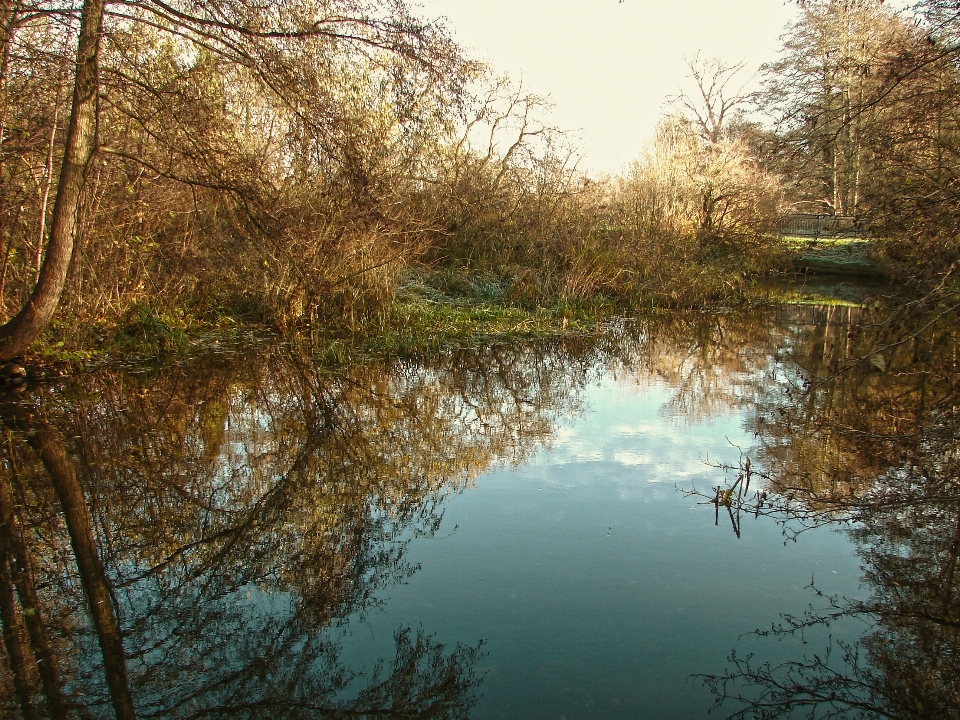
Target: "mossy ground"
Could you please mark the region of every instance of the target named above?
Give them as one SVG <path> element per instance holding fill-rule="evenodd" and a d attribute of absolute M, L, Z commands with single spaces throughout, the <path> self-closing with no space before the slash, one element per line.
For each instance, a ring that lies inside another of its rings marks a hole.
<path fill-rule="evenodd" d="M 536 303 L 519 301 L 511 295 L 511 281 L 488 274 L 473 276 L 460 272 L 424 272 L 410 275 L 398 288 L 394 302 L 382 311 L 346 326 L 342 320 L 317 323 L 316 327 L 283 334 L 283 340 L 311 346 L 320 359 L 335 364 L 343 364 L 361 357 L 416 355 L 493 342 L 592 332 L 624 308 L 601 296 L 587 299 L 545 298 Z M 31 350 L 26 362 L 35 365 L 77 369 L 120 361 L 165 361 L 222 346 L 247 343 L 281 335 L 276 329 L 243 313 L 231 313 L 229 308 L 193 313 L 186 309 L 169 312 L 138 303 L 116 322 L 102 322 L 85 329 L 82 342 L 69 345 L 58 339 L 66 333 L 55 322 Z"/>
<path fill-rule="evenodd" d="M 35 365 L 85 367 L 120 361 L 165 361 L 232 345 L 254 343 L 270 337 L 309 346 L 321 362 L 340 366 L 364 357 L 413 356 L 496 342 L 594 333 L 615 316 L 630 313 L 658 313 L 657 303 L 643 297 L 633 304 L 600 295 L 583 298 L 539 296 L 518 293 L 512 278 L 486 273 L 444 270 L 410 273 L 398 287 L 392 304 L 375 314 L 345 324 L 342 318 L 290 333 L 281 333 L 253 317 L 221 307 L 216 312 L 162 311 L 143 304 L 134 305 L 119 321 L 88 327 L 82 344 L 68 346 L 55 338 L 61 335 L 55 323 L 34 347 L 26 361 Z M 773 303 L 806 303 L 854 305 L 858 302 L 845 298 L 811 296 L 808 292 L 757 286 L 744 304 L 741 293 L 739 307 Z"/>

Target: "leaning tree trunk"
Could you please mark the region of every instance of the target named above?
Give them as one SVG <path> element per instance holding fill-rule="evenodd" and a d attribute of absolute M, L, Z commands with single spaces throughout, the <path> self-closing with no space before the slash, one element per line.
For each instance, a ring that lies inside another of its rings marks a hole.
<path fill-rule="evenodd" d="M 122 635 L 110 590 L 110 586 L 93 535 L 93 521 L 73 464 L 56 430 L 41 418 L 31 417 L 28 411 L 13 403 L 2 407 L 6 424 L 25 433 L 27 442 L 38 455 L 48 474 L 62 509 L 80 577 L 97 637 L 101 648 L 106 678 L 117 720 L 136 720 L 135 711 L 130 688 Z"/>
<path fill-rule="evenodd" d="M 6 547 L 7 574 L 17 591 L 24 620 L 36 662 L 36 666 L 43 688 L 49 716 L 54 720 L 65 720 L 69 718 L 64 699 L 58 661 L 49 641 L 44 624 L 44 616 L 37 592 L 26 544 L 15 514 L 14 501 L 7 475 L 0 470 L 0 548 Z M 3 577 L 4 559 L 0 556 L 0 581 Z M 15 473 L 11 452 L 11 474 Z"/>
<path fill-rule="evenodd" d="M 0 541 L 0 619 L 3 629 L 3 643 L 6 648 L 15 692 L 24 720 L 36 720 L 39 716 L 33 702 L 34 691 L 31 686 L 29 664 L 29 652 L 21 617 L 17 610 L 7 549 Z"/>
<path fill-rule="evenodd" d="M 40 334 L 51 320 L 58 306 L 71 262 L 78 223 L 80 201 L 88 167 L 95 151 L 99 88 L 98 59 L 104 0 L 83 0 L 71 114 L 65 142 L 63 161 L 54 204 L 46 255 L 35 287 L 29 299 L 20 312 L 0 328 L 0 360 L 8 360 L 21 354 Z"/>

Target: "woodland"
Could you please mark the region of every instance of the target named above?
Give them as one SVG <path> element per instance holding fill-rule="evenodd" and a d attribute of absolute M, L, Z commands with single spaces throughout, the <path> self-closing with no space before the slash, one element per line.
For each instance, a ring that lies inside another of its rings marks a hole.
<path fill-rule="evenodd" d="M 0 386 L 0 718 L 470 717 L 487 670 L 480 638 L 442 643 L 421 626 L 394 632 L 395 656 L 364 674 L 350 668 L 346 618 L 364 614 L 419 570 L 410 543 L 438 535 L 447 500 L 493 469 L 521 466 L 556 441 L 563 421 L 584 411 L 598 376 L 648 378 L 672 389 L 662 414 L 701 421 L 740 411 L 755 445 L 736 464 L 708 467 L 724 484 L 683 490 L 718 534 L 762 518 L 782 525 L 785 543 L 821 526 L 846 527 L 863 574 L 858 598 L 829 595 L 810 582 L 815 603 L 754 636 L 800 640 L 853 618 L 867 634 L 781 662 L 733 652 L 725 670 L 707 667 L 694 680 L 730 718 L 960 718 L 960 516 L 957 336 L 960 197 L 960 4 L 926 0 L 899 12 L 880 0 L 806 0 L 753 91 L 743 65 L 699 57 L 689 62 L 691 92 L 677 94 L 645 152 L 620 176 L 596 176 L 580 171 L 576 144 L 550 121 L 549 103 L 465 54 L 442 23 L 423 20 L 402 0 L 0 0 L 0 358 L 4 368 L 131 358 Z M 886 281 L 882 302 L 771 304 L 762 284 L 790 273 L 796 250 L 779 221 L 788 214 L 850 218 Z M 242 334 L 324 342 L 215 343 Z M 462 342 L 469 337 L 539 336 L 538 342 Z M 383 351 L 358 363 L 357 346 Z"/>
<path fill-rule="evenodd" d="M 0 15 L 0 357 L 9 360 L 33 351 L 84 354 L 127 343 L 154 352 L 177 348 L 191 333 L 255 327 L 286 335 L 386 335 L 397 325 L 437 325 L 436 307 L 461 296 L 539 328 L 562 326 L 624 308 L 706 308 L 750 303 L 758 279 L 788 267 L 776 220 L 787 211 L 852 216 L 907 296 L 951 289 L 957 260 L 958 158 L 960 151 L 960 11 L 952 1 L 926 0 L 898 13 L 878 0 L 800 1 L 796 21 L 785 29 L 780 56 L 762 68 L 763 91 L 745 92 L 746 68 L 716 60 L 693 58 L 689 68 L 697 93 L 678 95 L 648 149 L 622 176 L 595 177 L 579 171 L 576 145 L 549 121 L 548 103 L 464 54 L 441 23 L 421 20 L 402 0 L 163 1 L 81 2 L 2 0 Z"/>

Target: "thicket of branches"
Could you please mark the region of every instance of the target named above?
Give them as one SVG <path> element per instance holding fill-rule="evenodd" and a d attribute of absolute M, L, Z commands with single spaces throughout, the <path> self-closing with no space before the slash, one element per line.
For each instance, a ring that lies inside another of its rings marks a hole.
<path fill-rule="evenodd" d="M 922 265 L 919 271 L 948 267 L 956 257 L 955 227 L 960 209 L 958 190 L 958 164 L 960 148 L 960 12 L 955 4 L 938 0 L 921 0 L 911 11 L 898 13 L 878 0 L 800 2 L 799 19 L 787 28 L 780 58 L 765 67 L 764 106 L 776 124 L 771 163 L 783 177 L 796 210 L 853 215 L 876 235 L 901 241 L 899 256 Z"/>
<path fill-rule="evenodd" d="M 125 325 L 248 318 L 285 330 L 334 326 L 355 317 L 388 319 L 397 285 L 411 267 L 427 265 L 499 274 L 518 303 L 602 295 L 640 304 L 701 305 L 738 296 L 751 275 L 770 267 L 770 247 L 778 215 L 789 208 L 853 215 L 878 234 L 898 240 L 891 252 L 932 276 L 955 260 L 960 102 L 960 18 L 951 3 L 924 0 L 913 14 L 896 14 L 877 0 L 801 2 L 797 21 L 787 29 L 781 58 L 765 68 L 763 92 L 747 92 L 743 66 L 696 58 L 690 64 L 693 92 L 679 97 L 648 150 L 623 177 L 591 178 L 578 170 L 576 149 L 547 120 L 548 104 L 466 57 L 442 25 L 418 20 L 402 1 L 289 0 L 279 3 L 132 0 L 105 4 L 86 67 L 77 59 L 83 12 L 99 7 L 97 1 L 3 0 L 0 13 L 0 316 L 8 319 L 35 300 L 54 237 L 72 237 L 52 340 L 88 342 Z M 73 176 L 63 170 L 81 90 L 89 89 L 89 158 Z M 76 200 L 59 202 L 67 177 L 77 180 Z M 754 122 L 760 108 L 771 122 Z"/>

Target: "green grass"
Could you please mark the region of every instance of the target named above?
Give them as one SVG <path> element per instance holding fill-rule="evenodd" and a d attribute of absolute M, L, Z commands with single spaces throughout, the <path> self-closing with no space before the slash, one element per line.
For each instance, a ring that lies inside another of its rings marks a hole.
<path fill-rule="evenodd" d="M 814 293 L 806 293 L 790 290 L 776 290 L 769 293 L 768 297 L 771 302 L 787 305 L 809 305 L 839 307 L 865 307 L 865 303 Z"/>
<path fill-rule="evenodd" d="M 391 309 L 391 320 L 381 336 L 371 339 L 368 345 L 375 349 L 398 354 L 436 350 L 453 345 L 469 346 L 498 339 L 513 339 L 541 337 L 562 332 L 579 333 L 594 330 L 599 319 L 598 314 L 559 303 L 553 307 L 528 310 L 520 307 L 468 302 L 442 303 L 421 300 L 400 302 Z"/>
<path fill-rule="evenodd" d="M 517 307 L 464 303 L 432 303 L 428 301 L 405 301 L 392 307 L 390 320 L 384 324 L 367 323 L 348 336 L 326 335 L 314 339 L 314 353 L 323 364 L 335 366 L 350 364 L 360 358 L 391 356 L 412 357 L 500 342 L 568 335 L 581 335 L 596 332 L 604 320 L 614 315 L 612 306 L 588 307 L 559 304 L 532 310 Z"/>
<path fill-rule="evenodd" d="M 510 282 L 492 275 L 469 276 L 447 272 L 413 276 L 399 288 L 396 301 L 387 313 L 359 328 L 355 340 L 364 353 L 408 355 L 434 352 L 455 347 L 467 347 L 492 342 L 534 338 L 565 334 L 582 334 L 596 331 L 602 322 L 615 314 L 617 308 L 605 298 L 598 297 L 585 301 L 559 298 L 539 306 L 528 307 L 512 300 Z M 338 342 L 333 351 L 335 356 L 343 344 Z"/>
<path fill-rule="evenodd" d="M 782 241 L 788 245 L 792 246 L 811 247 L 839 247 L 875 244 L 875 239 L 856 237 L 825 237 L 815 238 L 807 236 L 782 236 Z"/>

